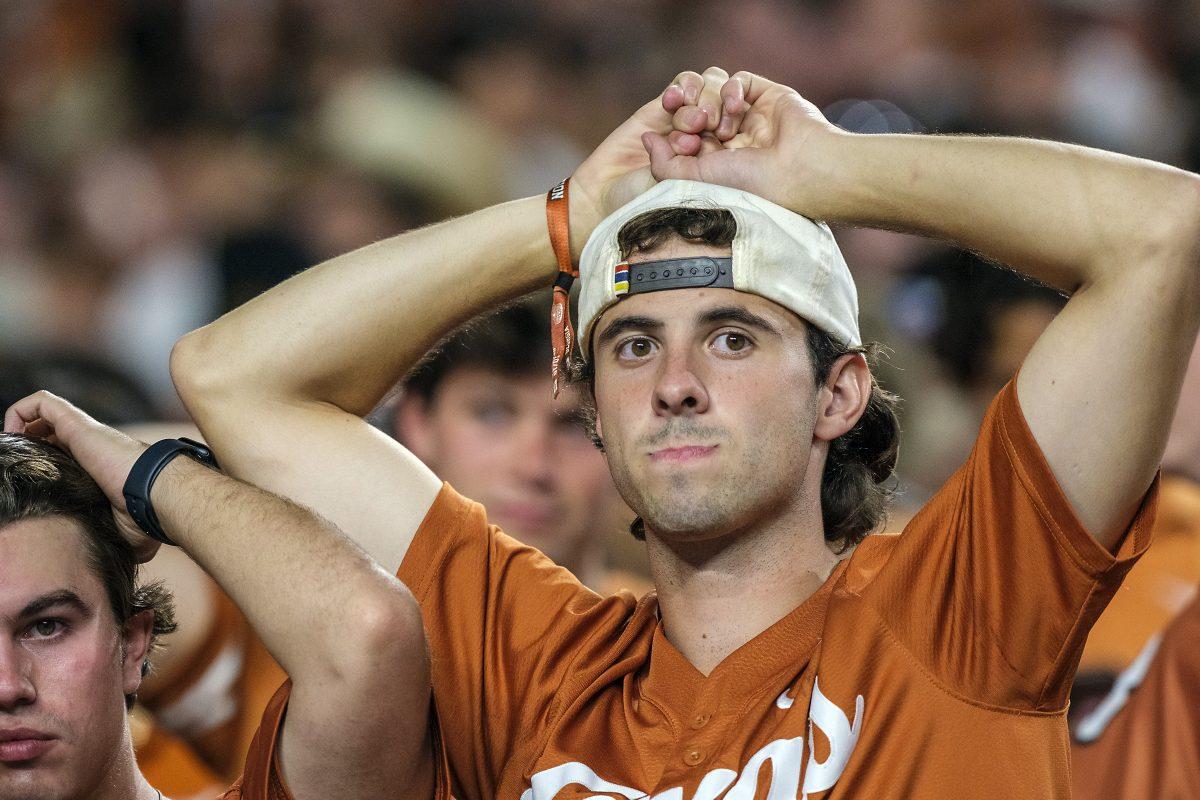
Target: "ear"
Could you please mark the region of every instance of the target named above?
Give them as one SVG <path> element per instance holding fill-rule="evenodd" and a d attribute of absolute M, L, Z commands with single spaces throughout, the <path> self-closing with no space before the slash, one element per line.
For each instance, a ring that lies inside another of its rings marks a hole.
<path fill-rule="evenodd" d="M 429 463 L 434 456 L 434 437 L 432 431 L 431 404 L 426 402 L 423 398 L 406 394 L 398 402 L 393 419 L 393 433 L 398 440 L 422 461 Z"/>
<path fill-rule="evenodd" d="M 827 378 L 818 395 L 818 411 L 813 437 L 825 441 L 832 441 L 850 431 L 861 417 L 865 410 L 870 397 L 872 381 L 870 370 L 863 356 L 857 352 L 841 356 L 833 365 Z"/>
<path fill-rule="evenodd" d="M 143 667 L 151 647 L 154 624 L 154 611 L 145 609 L 131 617 L 122 629 L 124 653 L 122 665 L 123 693 L 128 696 L 137 692 L 143 680 Z"/>

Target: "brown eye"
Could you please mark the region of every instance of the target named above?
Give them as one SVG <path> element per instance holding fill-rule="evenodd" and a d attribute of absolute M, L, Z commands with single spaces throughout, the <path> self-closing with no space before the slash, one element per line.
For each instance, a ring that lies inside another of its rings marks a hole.
<path fill-rule="evenodd" d="M 620 345 L 618 352 L 618 357 L 627 360 L 638 360 L 643 359 L 653 354 L 655 346 L 651 339 L 641 337 L 627 340 Z"/>
<path fill-rule="evenodd" d="M 743 334 L 732 332 L 727 332 L 718 335 L 714 342 L 714 347 L 719 351 L 729 353 L 738 353 L 746 351 L 751 345 L 749 338 Z"/>
<path fill-rule="evenodd" d="M 38 637 L 47 638 L 58 632 L 60 628 L 60 623 L 56 620 L 46 619 L 37 621 L 32 628 L 33 631 Z"/>

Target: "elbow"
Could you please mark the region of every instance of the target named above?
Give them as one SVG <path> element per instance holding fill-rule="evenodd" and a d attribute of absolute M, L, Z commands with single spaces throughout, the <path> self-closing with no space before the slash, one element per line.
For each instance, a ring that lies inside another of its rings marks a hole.
<path fill-rule="evenodd" d="M 337 671 L 342 682 L 354 692 L 376 697 L 381 690 L 393 690 L 398 687 L 411 687 L 418 692 L 429 685 L 431 679 L 428 647 L 420 608 L 410 591 L 398 581 L 388 575 L 387 586 L 355 601 L 344 610 L 342 634 L 335 648 L 339 654 Z"/>
<path fill-rule="evenodd" d="M 1197 265 L 1200 260 L 1200 176 L 1192 173 L 1181 173 L 1178 190 L 1173 192 L 1172 201 L 1161 213 L 1160 247 L 1194 276 L 1197 271 Z"/>
<path fill-rule="evenodd" d="M 1184 177 L 1184 187 L 1181 193 L 1181 209 L 1177 218 L 1178 222 L 1171 245 L 1181 272 L 1182 296 L 1187 299 L 1191 308 L 1200 308 L 1200 175 L 1186 173 Z"/>
<path fill-rule="evenodd" d="M 1141 221 L 1140 234 L 1126 243 L 1127 247 L 1113 253 L 1109 261 L 1116 269 L 1115 275 L 1127 273 L 1139 275 L 1138 280 L 1156 286 L 1160 297 L 1177 299 L 1193 307 L 1200 299 L 1200 175 L 1172 169 L 1168 184 L 1161 187 L 1152 200 L 1153 212 Z"/>
<path fill-rule="evenodd" d="M 172 347 L 169 363 L 170 376 L 177 393 L 187 409 L 198 419 L 206 405 L 222 396 L 227 381 L 218 366 L 224 361 L 214 344 L 207 328 L 200 328 L 182 336 Z"/>

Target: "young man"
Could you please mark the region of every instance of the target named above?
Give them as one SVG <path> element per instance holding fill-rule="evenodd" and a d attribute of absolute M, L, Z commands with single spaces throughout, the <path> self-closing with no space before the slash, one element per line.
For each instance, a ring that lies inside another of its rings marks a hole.
<path fill-rule="evenodd" d="M 292 679 L 272 700 L 251 751 L 243 780 L 225 796 L 231 800 L 316 800 L 337 796 L 372 798 L 433 795 L 435 776 L 428 728 L 429 676 L 419 612 L 410 593 L 334 529 L 305 510 L 199 464 L 205 452 L 179 440 L 166 440 L 150 448 L 98 423 L 55 395 L 43 392 L 21 399 L 6 412 L 0 443 L 0 620 L 5 634 L 0 645 L 0 799 L 5 800 L 152 800 L 163 796 L 143 778 L 134 761 L 127 711 L 134 701 L 155 636 L 172 629 L 169 597 L 155 586 L 136 588 L 137 562 L 149 559 L 166 538 L 184 548 L 241 606 Z M 126 507 L 132 493 L 154 524 L 134 523 Z M 46 437 L 61 450 L 27 435 Z"/>
<path fill-rule="evenodd" d="M 432 648 L 434 689 L 455 797 L 626 798 L 1066 797 L 1070 793 L 1064 701 L 1085 632 L 1147 541 L 1154 478 L 1189 344 L 1200 324 L 1200 178 L 1164 166 L 1064 145 L 1002 139 L 851 135 L 838 130 L 793 91 L 755 76 L 688 73 L 619 128 L 550 197 L 516 201 L 374 245 L 304 273 L 180 342 L 172 357 L 176 384 L 205 435 L 233 471 L 322 510 L 407 583 L 421 603 Z M 596 426 L 620 492 L 642 519 L 657 596 L 601 598 L 486 524 L 485 514 L 359 420 L 442 333 L 483 309 L 549 281 L 556 272 L 547 219 L 567 270 L 563 204 L 569 202 L 570 260 L 582 259 L 581 342 L 593 368 Z M 868 537 L 847 560 L 837 555 L 879 522 L 881 487 L 894 464 L 894 427 L 858 346 L 853 286 L 827 228 L 798 215 L 904 229 L 955 240 L 1075 293 L 991 409 L 971 459 L 898 537 Z M 652 175 L 727 182 L 759 194 L 675 181 L 650 189 Z"/>
<path fill-rule="evenodd" d="M 516 539 L 541 551 L 597 592 L 607 595 L 625 587 L 640 595 L 648 588 L 643 577 L 609 568 L 606 562 L 606 546 L 613 533 L 628 525 L 628 511 L 616 493 L 604 459 L 587 436 L 585 394 L 574 386 L 553 399 L 545 389 L 545 366 L 551 356 L 551 343 L 545 319 L 549 295 L 540 294 L 474 321 L 440 344 L 407 379 L 391 420 L 398 439 L 441 478 L 489 509 L 490 520 Z"/>

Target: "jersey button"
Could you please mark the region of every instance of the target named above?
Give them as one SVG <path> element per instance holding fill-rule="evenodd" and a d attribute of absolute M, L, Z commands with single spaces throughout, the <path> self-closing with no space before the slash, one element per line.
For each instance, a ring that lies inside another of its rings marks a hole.
<path fill-rule="evenodd" d="M 683 760 L 688 766 L 695 766 L 701 763 L 704 759 L 704 755 L 699 749 L 694 749 L 689 751 L 684 755 Z"/>
<path fill-rule="evenodd" d="M 691 721 L 691 727 L 697 730 L 704 727 L 709 722 L 712 717 L 708 714 L 696 714 Z"/>

